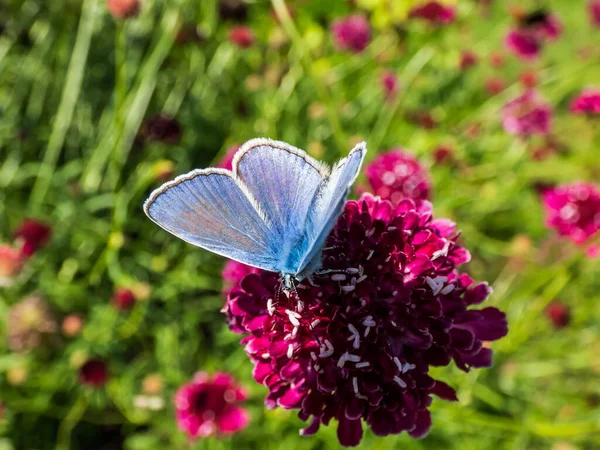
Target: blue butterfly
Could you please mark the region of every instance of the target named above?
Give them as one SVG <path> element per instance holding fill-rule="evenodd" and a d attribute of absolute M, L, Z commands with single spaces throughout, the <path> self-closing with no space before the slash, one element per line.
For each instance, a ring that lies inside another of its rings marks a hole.
<path fill-rule="evenodd" d="M 291 289 L 293 280 L 302 280 L 321 268 L 321 253 L 326 239 L 343 209 L 351 186 L 357 176 L 366 152 L 366 143 L 360 143 L 331 169 L 299 149 L 282 142 L 260 138 L 248 141 L 240 147 L 233 160 L 233 171 L 215 168 L 192 171 L 164 184 L 153 192 L 144 204 L 144 210 L 150 219 L 169 232 L 187 242 L 247 265 L 282 274 L 285 289 Z"/>

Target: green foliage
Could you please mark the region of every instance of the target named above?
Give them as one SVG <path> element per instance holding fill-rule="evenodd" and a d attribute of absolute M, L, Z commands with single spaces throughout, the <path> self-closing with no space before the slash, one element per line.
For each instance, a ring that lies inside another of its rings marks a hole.
<path fill-rule="evenodd" d="M 327 25 L 335 18 L 355 10 L 350 2 L 339 0 L 297 2 L 292 19 L 275 20 L 269 1 L 249 2 L 247 23 L 257 36 L 254 46 L 240 50 L 227 39 L 233 22 L 219 18 L 217 0 L 142 1 L 140 17 L 120 22 L 108 14 L 104 0 L 0 0 L 0 234 L 3 242 L 11 242 L 13 229 L 26 217 L 34 217 L 53 226 L 50 244 L 35 254 L 10 286 L 0 287 L 0 314 L 8 319 L 9 308 L 33 292 L 46 298 L 58 322 L 74 312 L 83 319 L 83 330 L 75 338 L 58 333 L 51 343 L 24 354 L 11 351 L 5 338 L 0 341 L 0 449 L 258 449 L 265 450 L 338 448 L 335 427 L 323 428 L 316 436 L 301 438 L 296 431 L 303 426 L 293 411 L 266 411 L 262 403 L 267 390 L 252 380 L 252 366 L 220 312 L 222 259 L 176 240 L 149 221 L 140 208 L 148 193 L 161 182 L 159 173 L 172 162 L 172 175 L 216 164 L 230 146 L 259 135 L 287 141 L 331 163 L 346 153 L 359 138 L 368 141 L 369 159 L 387 148 L 404 147 L 413 150 L 431 170 L 436 216 L 455 219 L 474 258 L 467 270 L 477 279 L 489 281 L 496 291 L 489 303 L 508 313 L 509 336 L 495 344 L 495 368 L 466 374 L 452 368 L 436 369 L 436 374 L 458 390 L 458 404 L 434 400 L 432 432 L 421 442 L 404 435 L 382 439 L 366 432 L 361 449 L 594 449 L 600 441 L 600 285 L 598 260 L 586 259 L 580 249 L 557 239 L 545 227 L 535 184 L 598 179 L 600 142 L 597 124 L 567 113 L 571 96 L 600 79 L 597 50 L 600 34 L 589 26 L 583 2 L 546 1 L 564 22 L 564 36 L 546 48 L 542 59 L 532 64 L 540 79 L 539 89 L 555 108 L 554 136 L 565 150 L 544 161 L 535 161 L 530 154 L 542 141 L 514 139 L 502 130 L 498 109 L 522 90 L 517 77 L 526 67 L 508 54 L 503 69 L 489 65 L 490 53 L 501 50 L 504 33 L 511 22 L 504 2 L 495 2 L 484 16 L 478 1 L 459 1 L 457 23 L 439 30 L 408 21 L 403 7 L 386 19 L 383 1 L 358 2 L 372 13 L 375 27 L 371 45 L 358 55 L 336 52 Z M 175 423 L 171 395 L 198 370 L 231 372 L 250 392 L 251 426 L 236 436 L 190 443 Z M 171 143 L 136 140 L 144 123 L 157 114 L 175 117 L 181 126 L 181 139 Z M 110 376 L 106 387 L 94 390 L 78 383 L 78 367 L 90 356 L 107 360 Z M 165 408 L 155 412 L 134 406 L 147 374 L 161 375 Z M 116 311 L 110 300 L 117 285 L 150 292 L 129 311 Z M 572 309 L 570 326 L 556 331 L 543 314 L 547 305 L 558 297 Z M 395 100 L 385 100 L 378 78 L 385 67 L 398 75 L 401 87 Z M 433 130 L 422 129 L 409 118 L 414 111 L 429 111 L 439 125 Z M 470 71 L 459 71 L 460 51 L 473 49 L 481 59 Z M 433 151 L 441 144 L 453 148 L 454 163 L 434 164 Z M 485 79 L 503 77 L 508 87 L 495 96 L 484 89 Z M 182 42 L 182 30 L 202 37 Z M 8 321 L 0 321 L 0 334 L 7 334 Z M 279 15 L 285 2 L 273 0 Z M 594 55 L 580 56 L 587 47 Z"/>

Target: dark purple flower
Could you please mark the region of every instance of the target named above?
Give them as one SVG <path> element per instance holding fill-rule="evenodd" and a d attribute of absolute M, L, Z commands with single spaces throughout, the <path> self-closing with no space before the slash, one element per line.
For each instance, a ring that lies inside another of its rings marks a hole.
<path fill-rule="evenodd" d="M 40 248 L 48 243 L 52 233 L 51 227 L 35 219 L 28 218 L 23 220 L 23 221 L 13 234 L 15 238 L 22 241 L 21 252 L 24 257 L 28 257 L 32 255 Z"/>
<path fill-rule="evenodd" d="M 182 130 L 178 121 L 174 118 L 170 116 L 162 114 L 157 114 L 145 122 L 142 126 L 138 135 L 138 139 L 143 141 L 160 142 L 170 145 L 174 145 L 180 142 L 182 134 Z"/>
<path fill-rule="evenodd" d="M 431 203 L 424 201 L 418 205 L 408 198 L 395 205 L 366 193 L 359 201 L 349 201 L 327 241 L 323 255 L 323 270 L 331 272 L 300 283 L 295 291 L 282 292 L 278 274 L 262 271 L 247 275 L 230 294 L 225 309 L 229 322 L 244 329 L 246 351 L 254 365 L 254 379 L 268 388 L 267 408 L 298 409 L 300 418 L 311 423 L 301 434 L 314 434 L 321 425 L 337 419 L 339 442 L 345 446 L 359 445 L 364 421 L 378 437 L 405 432 L 416 438 L 426 436 L 431 425 L 429 409 L 433 395 L 449 400 L 457 400 L 454 388 L 428 375 L 430 366 L 446 366 L 453 360 L 461 370 L 491 366 L 492 352 L 483 342 L 499 339 L 508 333 L 505 315 L 495 308 L 468 309 L 482 303 L 492 291 L 486 283 L 475 283 L 468 275 L 459 273 L 456 267 L 471 260 L 469 252 L 458 244 L 455 224 L 445 219 L 433 220 Z"/>
<path fill-rule="evenodd" d="M 423 4 L 415 6 L 409 11 L 409 17 L 423 19 L 432 24 L 437 25 L 446 25 L 452 23 L 455 17 L 455 11 L 453 7 L 444 5 L 436 1 L 430 1 Z"/>
<path fill-rule="evenodd" d="M 249 422 L 249 414 L 238 404 L 246 399 L 247 395 L 243 389 L 239 387 L 231 375 L 224 373 L 215 373 L 211 378 L 207 373 L 202 372 L 197 374 L 190 382 L 181 386 L 175 395 L 174 400 L 176 411 L 177 423 L 180 429 L 184 431 L 192 438 L 207 437 L 216 434 L 229 434 L 237 432 L 246 427 Z"/>
<path fill-rule="evenodd" d="M 81 383 L 92 388 L 99 388 L 105 385 L 108 379 L 108 368 L 106 362 L 100 359 L 91 359 L 84 363 L 79 372 L 79 378 Z"/>
<path fill-rule="evenodd" d="M 429 199 L 431 185 L 427 171 L 421 165 L 415 157 L 401 149 L 393 149 L 376 157 L 366 168 L 366 175 L 373 193 L 385 200 L 390 200 L 394 205 L 406 198 L 417 200 L 425 200 Z"/>
<path fill-rule="evenodd" d="M 552 110 L 550 105 L 533 90 L 527 90 L 524 94 L 506 104 L 502 110 L 503 124 L 504 130 L 511 134 L 527 136 L 532 135 L 545 135 L 550 131 L 552 115 Z"/>
<path fill-rule="evenodd" d="M 371 34 L 370 26 L 368 21 L 363 15 L 354 15 L 334 21 L 331 28 L 332 34 L 337 47 L 343 50 L 349 50 L 355 53 L 362 52 L 370 42 Z"/>
<path fill-rule="evenodd" d="M 600 189 L 593 184 L 582 182 L 577 182 L 545 190 L 542 195 L 543 205 L 546 212 L 546 225 L 554 229 L 562 236 L 567 236 L 577 244 L 583 243 L 600 231 Z"/>
<path fill-rule="evenodd" d="M 596 115 L 600 114 L 600 90 L 587 89 L 580 93 L 573 101 L 570 108 L 571 112 L 577 114 L 581 114 Z"/>

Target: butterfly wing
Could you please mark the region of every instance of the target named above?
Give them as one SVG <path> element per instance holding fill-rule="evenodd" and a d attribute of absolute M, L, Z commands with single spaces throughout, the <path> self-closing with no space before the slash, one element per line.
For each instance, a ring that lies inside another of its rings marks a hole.
<path fill-rule="evenodd" d="M 270 239 L 271 233 L 264 213 L 257 204 L 252 194 L 229 171 L 221 169 L 208 169 L 193 171 L 161 186 L 153 192 L 144 205 L 144 209 L 149 218 L 167 231 L 189 243 L 251 266 L 271 271 L 279 271 L 278 262 L 278 250 Z"/>
<path fill-rule="evenodd" d="M 314 201 L 309 210 L 305 235 L 305 240 L 310 243 L 310 248 L 301 262 L 298 270 L 301 279 L 320 267 L 321 260 L 321 252 L 325 241 L 343 210 L 350 189 L 360 170 L 366 151 L 366 144 L 362 142 L 353 148 L 346 158 L 340 160 L 332 170 L 329 178 L 324 181 Z"/>
<path fill-rule="evenodd" d="M 268 223 L 271 241 L 280 254 L 279 271 L 286 273 L 293 273 L 298 259 L 303 257 L 307 249 L 307 244 L 303 239 L 309 209 L 320 187 L 329 174 L 329 168 L 312 158 L 303 151 L 282 142 L 265 139 L 254 139 L 243 145 L 235 156 L 233 163 L 233 173 L 250 191 L 264 213 Z"/>

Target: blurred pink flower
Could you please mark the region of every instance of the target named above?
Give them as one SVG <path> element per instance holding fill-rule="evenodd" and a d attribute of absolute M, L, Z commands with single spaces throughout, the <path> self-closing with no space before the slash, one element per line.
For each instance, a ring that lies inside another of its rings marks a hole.
<path fill-rule="evenodd" d="M 228 148 L 225 154 L 221 160 L 216 167 L 223 168 L 228 170 L 232 170 L 232 161 L 240 146 L 236 145 L 235 145 Z"/>
<path fill-rule="evenodd" d="M 492 52 L 492 53 L 489 60 L 492 67 L 497 68 L 502 68 L 505 64 L 506 63 L 505 58 L 503 54 L 499 52 Z"/>
<path fill-rule="evenodd" d="M 465 50 L 467 51 L 462 52 L 460 62 L 460 67 L 463 71 L 473 67 L 477 65 L 478 59 L 477 54 L 474 52 L 470 50 Z"/>
<path fill-rule="evenodd" d="M 399 86 L 398 78 L 394 72 L 390 70 L 385 70 L 382 74 L 380 79 L 383 89 L 386 100 L 393 101 L 396 96 Z"/>
<path fill-rule="evenodd" d="M 371 35 L 370 25 L 367 19 L 361 15 L 354 15 L 344 18 L 335 20 L 332 25 L 331 29 L 334 40 L 338 48 L 342 50 L 349 50 L 355 53 L 361 52 L 366 48 L 370 41 Z"/>
<path fill-rule="evenodd" d="M 559 301 L 555 300 L 547 306 L 545 312 L 548 319 L 552 322 L 553 326 L 557 329 L 561 329 L 565 327 L 569 324 L 570 320 L 570 310 L 566 305 Z"/>
<path fill-rule="evenodd" d="M 588 89 L 580 93 L 573 101 L 570 108 L 571 112 L 578 114 L 582 114 L 595 115 L 600 114 L 600 90 Z"/>
<path fill-rule="evenodd" d="M 475 283 L 469 276 L 458 271 L 458 266 L 469 261 L 471 254 L 457 242 L 456 225 L 447 219 L 434 219 L 431 203 L 425 201 L 416 203 L 407 198 L 396 205 L 366 193 L 359 201 L 348 201 L 327 241 L 323 255 L 323 269 L 334 273 L 314 276 L 314 284 L 302 281 L 297 289 L 288 293 L 280 292 L 279 274 L 261 270 L 246 276 L 228 298 L 225 310 L 230 324 L 244 323 L 245 349 L 254 365 L 254 379 L 269 389 L 265 403 L 268 408 L 299 409 L 299 419 L 310 422 L 300 434 L 313 435 L 323 425 L 336 418 L 338 440 L 342 446 L 357 446 L 363 437 L 363 422 L 378 437 L 406 432 L 415 439 L 425 436 L 431 427 L 430 407 L 433 395 L 451 401 L 457 400 L 454 388 L 428 374 L 430 366 L 446 366 L 453 360 L 463 371 L 492 366 L 492 352 L 483 342 L 499 339 L 508 333 L 505 314 L 493 307 L 478 308 L 492 291 L 486 283 Z"/>
<path fill-rule="evenodd" d="M 240 402 L 246 400 L 248 394 L 235 381 L 231 375 L 224 373 L 216 373 L 211 377 L 206 373 L 200 372 L 188 383 L 180 387 L 174 397 L 177 423 L 179 428 L 193 438 L 199 437 L 203 438 L 216 434 L 229 434 L 239 432 L 248 425 L 250 418 L 246 410 L 239 406 Z"/>
<path fill-rule="evenodd" d="M 519 57 L 526 60 L 531 60 L 537 58 L 541 50 L 541 44 L 535 35 L 527 31 L 516 29 L 517 30 L 512 30 L 506 35 L 505 44 L 509 51 Z"/>
<path fill-rule="evenodd" d="M 430 2 L 415 6 L 409 11 L 409 17 L 424 19 L 430 23 L 436 25 L 446 25 L 452 23 L 455 17 L 455 11 L 453 7 L 444 5 L 437 1 L 428 1 Z"/>
<path fill-rule="evenodd" d="M 592 0 L 588 2 L 588 11 L 591 23 L 594 27 L 596 27 L 600 28 L 600 0 Z"/>
<path fill-rule="evenodd" d="M 247 274 L 252 273 L 257 271 L 258 269 L 252 267 L 236 261 L 232 260 L 228 260 L 226 263 L 222 272 L 223 284 L 223 293 L 227 296 L 232 288 L 240 283 L 240 282 Z"/>
<path fill-rule="evenodd" d="M 385 200 L 390 200 L 393 204 L 397 204 L 403 199 L 408 198 L 416 200 L 425 200 L 429 199 L 431 185 L 427 171 L 421 165 L 415 157 L 401 149 L 393 149 L 385 153 L 378 155 L 366 168 L 365 173 L 373 193 Z"/>
<path fill-rule="evenodd" d="M 14 236 L 17 240 L 22 242 L 21 250 L 23 257 L 28 257 L 32 255 L 41 247 L 47 244 L 51 236 L 52 232 L 51 227 L 35 219 L 27 218 L 21 223 L 14 233 Z"/>
<path fill-rule="evenodd" d="M 502 111 L 503 117 L 503 126 L 506 131 L 511 134 L 527 136 L 532 135 L 542 135 L 547 134 L 550 130 L 552 115 L 552 110 L 549 104 L 544 101 L 534 90 L 527 90 L 523 95 L 509 102 L 504 106 Z"/>
<path fill-rule="evenodd" d="M 112 16 L 117 19 L 126 19 L 135 17 L 139 14 L 140 6 L 140 0 L 107 0 L 107 7 Z"/>
<path fill-rule="evenodd" d="M 535 88 L 538 82 L 538 75 L 535 71 L 531 70 L 530 70 L 522 72 L 519 76 L 519 80 L 524 87 L 528 89 Z"/>
<path fill-rule="evenodd" d="M 549 14 L 545 16 L 544 20 L 540 21 L 538 30 L 542 34 L 544 39 L 551 40 L 555 40 L 559 38 L 563 31 L 563 27 L 562 24 L 556 15 Z"/>
<path fill-rule="evenodd" d="M 445 146 L 439 146 L 434 150 L 433 155 L 434 159 L 437 164 L 443 164 L 452 161 L 454 158 L 454 153 L 451 147 Z"/>
<path fill-rule="evenodd" d="M 11 284 L 13 279 L 20 271 L 23 265 L 24 258 L 20 250 L 7 244 L 0 244 L 0 286 L 6 286 Z"/>
<path fill-rule="evenodd" d="M 81 366 L 79 373 L 79 378 L 81 383 L 89 387 L 95 388 L 99 388 L 105 385 L 108 380 L 109 375 L 108 372 L 108 368 L 106 362 L 100 359 L 90 359 Z"/>
<path fill-rule="evenodd" d="M 255 38 L 253 31 L 247 26 L 240 25 L 232 28 L 229 32 L 229 40 L 239 48 L 249 48 L 254 44 Z"/>
<path fill-rule="evenodd" d="M 136 299 L 134 292 L 130 289 L 123 287 L 119 287 L 115 289 L 112 299 L 112 303 L 115 308 L 120 311 L 129 310 L 135 305 Z"/>
<path fill-rule="evenodd" d="M 485 87 L 486 91 L 492 95 L 495 95 L 501 92 L 505 89 L 505 81 L 501 78 L 496 76 L 491 78 L 490 78 L 485 81 Z"/>
<path fill-rule="evenodd" d="M 593 184 L 582 182 L 577 182 L 563 185 L 545 190 L 542 195 L 543 204 L 546 214 L 546 225 L 557 231 L 560 236 L 568 237 L 577 244 L 583 243 L 600 230 L 600 189 Z"/>

